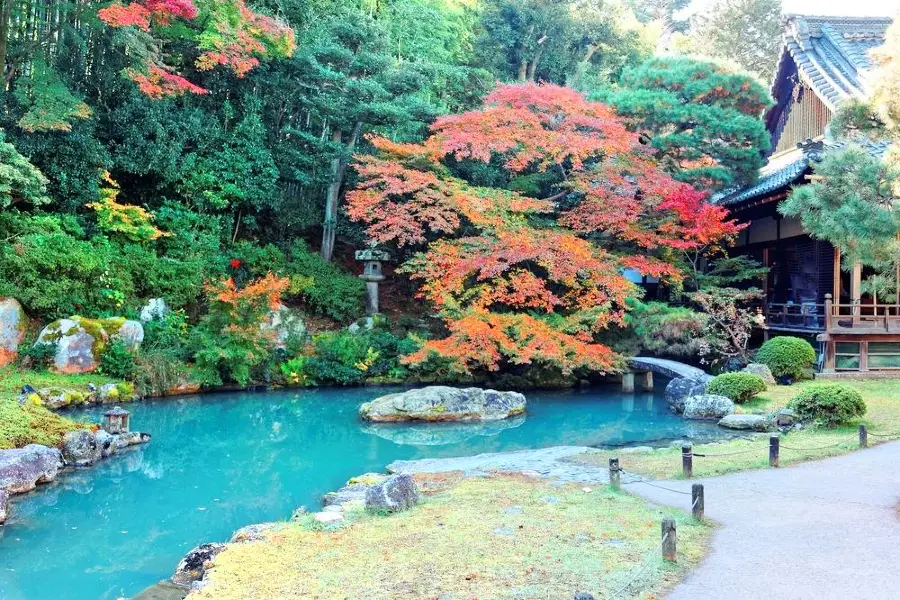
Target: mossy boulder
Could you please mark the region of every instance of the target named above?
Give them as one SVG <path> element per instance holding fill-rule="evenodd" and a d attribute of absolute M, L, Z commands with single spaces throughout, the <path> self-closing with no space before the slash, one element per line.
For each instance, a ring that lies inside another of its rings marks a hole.
<path fill-rule="evenodd" d="M 50 409 L 58 409 L 77 406 L 94 401 L 91 393 L 76 390 L 55 388 L 41 388 L 26 398 L 26 402 L 43 406 Z M 31 397 L 37 395 L 37 399 Z"/>
<path fill-rule="evenodd" d="M 495 421 L 508 418 L 525 413 L 526 400 L 523 394 L 515 392 L 504 392 L 474 388 L 461 389 L 442 386 L 431 386 L 424 388 L 382 396 L 360 406 L 359 414 L 364 420 L 378 422 L 416 421 L 439 422 L 447 421 L 460 422 Z"/>
<path fill-rule="evenodd" d="M 37 343 L 56 343 L 57 349 L 54 359 L 54 370 L 61 373 L 74 374 L 91 372 L 97 369 L 101 357 L 111 341 L 120 340 L 133 349 L 138 347 L 143 340 L 144 334 L 143 327 L 138 321 L 132 321 L 119 317 L 103 319 L 88 319 L 77 315 L 67 319 L 62 319 L 49 324 L 40 333 Z"/>
<path fill-rule="evenodd" d="M 0 302 L 0 366 L 4 366 L 14 361 L 18 354 L 18 350 L 26 332 L 27 317 L 20 303 L 12 298 L 2 298 Z"/>

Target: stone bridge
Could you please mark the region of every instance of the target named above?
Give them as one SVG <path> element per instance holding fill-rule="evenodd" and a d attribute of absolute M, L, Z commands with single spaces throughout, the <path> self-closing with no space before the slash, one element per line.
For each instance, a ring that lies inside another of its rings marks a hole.
<path fill-rule="evenodd" d="M 638 375 L 638 383 L 641 390 L 649 391 L 653 389 L 653 373 L 672 378 L 685 378 L 703 380 L 709 379 L 711 376 L 699 368 L 672 360 L 647 357 L 633 357 L 628 359 L 629 371 L 622 375 L 622 389 L 626 392 L 632 392 L 635 388 L 635 375 Z"/>

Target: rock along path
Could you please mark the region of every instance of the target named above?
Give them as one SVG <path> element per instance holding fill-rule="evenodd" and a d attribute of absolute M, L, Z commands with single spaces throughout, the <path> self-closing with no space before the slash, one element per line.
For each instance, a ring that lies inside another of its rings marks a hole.
<path fill-rule="evenodd" d="M 772 600 L 883 600 L 900 598 L 900 441 L 837 457 L 779 469 L 766 469 L 698 480 L 655 482 L 665 487 L 690 493 L 692 483 L 704 483 L 706 516 L 722 525 L 714 534 L 707 559 L 670 593 L 668 600 Z M 641 483 L 628 483 L 624 488 L 652 501 L 690 510 L 691 497 Z"/>

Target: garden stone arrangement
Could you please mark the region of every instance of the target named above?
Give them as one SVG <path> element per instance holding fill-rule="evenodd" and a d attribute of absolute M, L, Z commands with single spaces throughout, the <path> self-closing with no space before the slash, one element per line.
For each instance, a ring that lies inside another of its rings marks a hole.
<path fill-rule="evenodd" d="M 382 396 L 362 405 L 359 410 L 360 415 L 365 421 L 382 422 L 425 421 L 430 422 L 471 422 L 503 420 L 524 413 L 526 408 L 526 396 L 516 392 L 502 392 L 477 388 L 460 389 L 442 386 L 431 386 L 415 390 Z"/>

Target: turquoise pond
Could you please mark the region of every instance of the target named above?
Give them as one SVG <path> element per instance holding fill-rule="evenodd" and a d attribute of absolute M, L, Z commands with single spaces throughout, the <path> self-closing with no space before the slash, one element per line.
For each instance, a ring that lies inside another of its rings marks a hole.
<path fill-rule="evenodd" d="M 4 600 L 108 600 L 131 595 L 171 574 L 182 555 L 199 543 L 226 540 L 234 530 L 251 523 L 287 519 L 297 506 L 319 507 L 322 494 L 340 487 L 349 477 L 368 471 L 381 471 L 392 460 L 450 456 L 564 445 L 664 444 L 674 438 L 710 438 L 722 435 L 713 424 L 686 421 L 670 413 L 660 393 L 622 394 L 616 387 L 607 387 L 561 392 L 530 392 L 527 416 L 487 426 L 471 425 L 365 425 L 356 418 L 358 404 L 386 392 L 385 388 L 336 389 L 220 394 L 133 404 L 132 429 L 152 433 L 152 443 L 86 469 L 61 475 L 56 482 L 13 500 L 10 521 L 0 529 L 0 597 Z M 98 420 L 102 410 L 91 410 L 76 416 Z"/>

